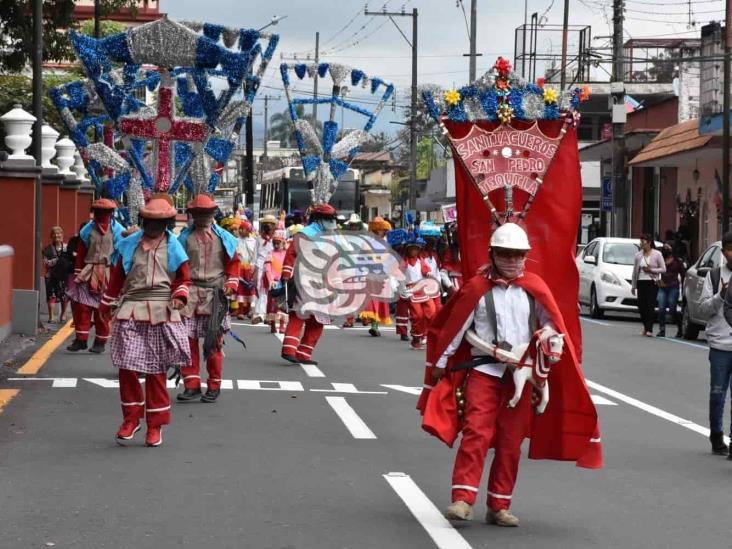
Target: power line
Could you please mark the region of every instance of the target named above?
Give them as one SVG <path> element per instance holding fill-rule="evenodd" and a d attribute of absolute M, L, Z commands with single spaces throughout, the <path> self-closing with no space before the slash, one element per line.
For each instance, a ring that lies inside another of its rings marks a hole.
<path fill-rule="evenodd" d="M 322 44 L 324 45 L 328 44 L 334 41 L 336 37 L 337 37 L 353 24 L 353 23 L 359 16 L 362 12 L 362 8 L 359 8 L 349 21 L 338 31 Z"/>

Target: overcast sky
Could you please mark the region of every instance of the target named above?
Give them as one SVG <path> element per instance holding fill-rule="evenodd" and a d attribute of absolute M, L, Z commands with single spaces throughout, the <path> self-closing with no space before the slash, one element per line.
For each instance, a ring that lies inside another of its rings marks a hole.
<path fill-rule="evenodd" d="M 411 79 L 411 48 L 387 17 L 368 17 L 363 14 L 364 2 L 353 0 L 269 0 L 265 1 L 221 0 L 161 0 L 161 10 L 167 12 L 172 19 L 187 19 L 239 27 L 262 27 L 276 14 L 289 16 L 270 30 L 280 33 L 281 38 L 276 57 L 267 72 L 261 93 L 280 94 L 282 86 L 279 74 L 280 55 L 314 53 L 315 31 L 320 31 L 322 60 L 347 64 L 393 82 L 398 89 L 397 113 L 390 106 L 384 110 L 377 128 L 391 133 L 399 127 L 388 122 L 402 118 Z M 455 0 L 413 0 L 404 2 L 393 0 L 385 2 L 389 11 L 400 11 L 403 5 L 409 13 L 415 6 L 419 12 L 419 38 L 418 82 L 439 84 L 446 87 L 464 85 L 468 79 L 468 59 L 461 55 L 469 50 L 468 34 L 463 12 Z M 693 20 L 700 24 L 689 28 L 689 2 L 684 0 L 626 0 L 625 38 L 667 36 L 698 37 L 701 23 L 724 18 L 724 0 L 692 0 Z M 478 0 L 477 50 L 484 55 L 478 59 L 478 75 L 486 71 L 499 54 L 514 60 L 514 30 L 524 22 L 524 0 Z M 612 32 L 612 0 L 570 0 L 570 25 L 591 26 L 592 36 L 606 36 Z M 564 0 L 528 0 L 528 13 L 544 14 L 549 25 L 562 25 Z M 547 33 L 539 40 L 539 50 L 558 52 L 561 48 L 561 34 Z M 400 17 L 395 19 L 411 41 L 411 17 Z M 271 104 L 270 114 L 286 107 L 283 101 Z M 369 2 L 369 9 L 379 11 L 385 3 Z M 347 116 L 345 126 L 354 126 L 358 119 Z M 608 45 L 608 40 L 594 39 L 593 46 Z M 470 0 L 463 0 L 469 18 Z M 365 92 L 359 91 L 353 98 L 365 98 Z M 254 112 L 262 112 L 259 104 Z"/>

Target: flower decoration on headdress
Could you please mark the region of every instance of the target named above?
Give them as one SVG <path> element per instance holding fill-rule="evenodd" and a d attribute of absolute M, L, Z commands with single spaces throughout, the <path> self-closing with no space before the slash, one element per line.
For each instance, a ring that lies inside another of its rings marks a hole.
<path fill-rule="evenodd" d="M 546 104 L 556 104 L 559 97 L 558 91 L 552 88 L 545 88 L 543 92 L 543 99 Z"/>
<path fill-rule="evenodd" d="M 502 124 L 506 124 L 510 123 L 514 116 L 514 110 L 508 103 L 504 103 L 499 105 L 497 115 L 499 119 Z"/>
<path fill-rule="evenodd" d="M 444 100 L 448 106 L 453 106 L 459 103 L 461 99 L 461 95 L 460 95 L 459 91 L 455 90 L 456 89 L 451 89 L 444 93 Z"/>
<path fill-rule="evenodd" d="M 495 64 L 495 68 L 499 75 L 503 77 L 507 77 L 511 71 L 512 67 L 510 61 L 507 59 L 499 56 Z"/>

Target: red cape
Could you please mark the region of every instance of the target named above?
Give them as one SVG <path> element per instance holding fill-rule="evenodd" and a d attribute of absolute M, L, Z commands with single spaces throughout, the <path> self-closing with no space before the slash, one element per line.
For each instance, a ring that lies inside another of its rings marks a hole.
<path fill-rule="evenodd" d="M 544 414 L 533 416 L 529 434 L 530 439 L 529 458 L 575 461 L 578 467 L 602 468 L 602 455 L 598 417 L 578 362 L 574 345 L 567 335 L 562 359 L 553 366 L 549 375 L 550 399 Z M 424 388 L 417 406 L 423 416 L 422 428 L 452 447 L 462 427 L 457 411 L 455 389 L 462 385 L 467 371 L 450 372 L 450 366 L 469 360 L 469 345 L 464 341 L 448 363 L 447 373 L 435 387 L 431 388 L 431 369 L 463 326 L 483 295 L 493 287 L 494 283 L 481 273 L 469 280 L 442 308 L 427 333 L 427 365 Z M 559 332 L 567 334 L 566 325 L 555 300 L 545 282 L 537 275 L 527 272 L 516 283 L 542 305 Z"/>

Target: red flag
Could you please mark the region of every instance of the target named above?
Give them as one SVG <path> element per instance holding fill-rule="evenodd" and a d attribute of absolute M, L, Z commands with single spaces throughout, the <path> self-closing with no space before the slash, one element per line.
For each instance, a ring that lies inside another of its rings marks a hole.
<path fill-rule="evenodd" d="M 575 264 L 576 242 L 580 221 L 582 201 L 581 179 L 576 130 L 570 125 L 529 211 L 525 223 L 532 249 L 528 256 L 527 269 L 541 277 L 552 291 L 561 312 L 578 357 L 581 362 L 581 330 L 579 318 L 578 299 L 579 276 Z M 463 274 L 466 280 L 473 276 L 481 265 L 488 263 L 488 250 L 492 227 L 491 215 L 480 194 L 458 158 L 455 158 L 456 198 Z M 474 123 L 446 121 L 444 121 L 452 139 L 460 139 L 467 135 Z M 564 121 L 537 121 L 540 131 L 551 137 L 558 136 Z M 500 212 L 506 208 L 503 189 L 489 193 L 491 201 Z M 520 211 L 529 195 L 517 189 L 514 193 L 514 211 Z M 498 124 L 479 122 L 478 126 L 492 131 Z M 513 122 L 515 128 L 529 128 L 533 123 Z"/>

